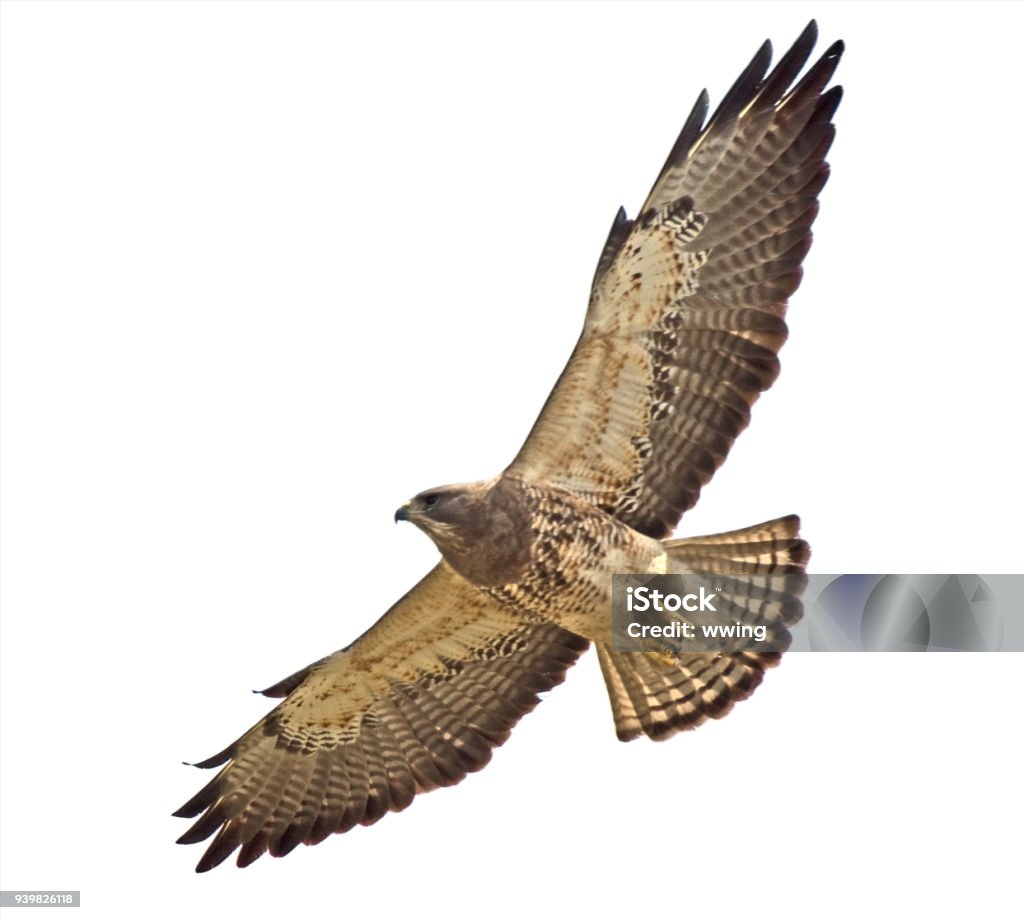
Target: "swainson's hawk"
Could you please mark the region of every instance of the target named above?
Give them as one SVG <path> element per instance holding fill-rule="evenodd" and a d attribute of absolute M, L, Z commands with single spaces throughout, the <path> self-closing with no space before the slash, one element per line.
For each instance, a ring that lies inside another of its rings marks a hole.
<path fill-rule="evenodd" d="M 779 655 L 763 653 L 680 655 L 613 652 L 610 643 L 612 573 L 704 572 L 801 573 L 809 555 L 794 516 L 707 538 L 668 539 L 748 422 L 751 405 L 778 375 L 787 299 L 797 288 L 823 186 L 841 88 L 826 89 L 843 49 L 838 41 L 796 82 L 817 39 L 813 21 L 770 73 L 771 45 L 763 45 L 707 122 L 708 96 L 702 92 L 637 218 L 618 211 L 597 267 L 582 336 L 525 443 L 507 470 L 489 481 L 430 489 L 403 505 L 395 517 L 415 523 L 436 543 L 443 559 L 357 641 L 263 691 L 282 700 L 261 722 L 200 767 L 221 767 L 215 778 L 175 814 L 197 820 L 178 842 L 196 843 L 216 834 L 197 867 L 206 871 L 240 848 L 237 865 L 246 866 L 267 851 L 276 856 L 406 808 L 418 793 L 454 783 L 482 767 L 542 692 L 556 686 L 591 642 L 597 647 L 619 738 L 663 738 L 726 713 L 734 702 L 749 696 Z"/>

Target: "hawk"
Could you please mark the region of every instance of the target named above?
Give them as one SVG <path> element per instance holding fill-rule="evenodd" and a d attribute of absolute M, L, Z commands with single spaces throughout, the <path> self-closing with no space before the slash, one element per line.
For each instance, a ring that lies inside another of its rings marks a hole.
<path fill-rule="evenodd" d="M 438 565 L 356 641 L 261 692 L 282 702 L 227 749 L 195 766 L 221 769 L 176 815 L 197 820 L 178 842 L 192 844 L 215 835 L 196 868 L 205 872 L 238 850 L 237 865 L 246 866 L 267 852 L 279 856 L 407 807 L 418 793 L 453 784 L 487 764 L 493 750 L 592 643 L 596 647 L 619 739 L 663 738 L 724 714 L 753 691 L 778 653 L 619 653 L 610 646 L 612 573 L 802 573 L 809 554 L 795 515 L 712 536 L 669 539 L 682 514 L 691 508 L 749 419 L 751 405 L 778 375 L 787 300 L 798 286 L 823 185 L 841 87 L 827 88 L 844 48 L 838 41 L 799 78 L 818 36 L 812 21 L 770 73 L 771 45 L 765 42 L 707 121 L 708 93 L 701 93 L 637 217 L 618 211 L 598 262 L 581 338 L 519 453 L 503 473 L 487 481 L 434 488 L 411 499 L 394 515 L 423 529 L 442 553 Z M 788 623 L 800 615 L 799 599 L 782 616 Z"/>

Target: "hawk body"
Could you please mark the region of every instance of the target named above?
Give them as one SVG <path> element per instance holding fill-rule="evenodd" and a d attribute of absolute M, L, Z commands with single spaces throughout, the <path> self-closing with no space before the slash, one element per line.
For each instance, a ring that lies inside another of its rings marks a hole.
<path fill-rule="evenodd" d="M 661 543 L 633 530 L 578 496 L 562 488 L 536 485 L 507 477 L 521 497 L 522 506 L 529 508 L 531 540 L 529 562 L 519 579 L 487 589 L 489 595 L 504 604 L 551 621 L 592 641 L 610 641 L 611 576 L 619 572 L 662 573 L 666 572 L 666 552 Z"/>
<path fill-rule="evenodd" d="M 432 489 L 407 503 L 395 516 L 400 520 L 409 520 L 425 531 L 436 543 L 449 567 L 496 601 L 528 618 L 535 616 L 571 630 L 592 641 L 610 639 L 611 575 L 620 572 L 665 573 L 667 552 L 660 542 L 639 533 L 563 487 L 527 482 L 507 474 L 493 481 Z M 495 528 L 480 527 L 480 521 L 496 521 Z"/>
<path fill-rule="evenodd" d="M 454 783 L 483 766 L 542 692 L 555 687 L 591 642 L 596 646 L 619 738 L 663 738 L 722 715 L 752 692 L 780 655 L 739 651 L 684 655 L 613 652 L 611 645 L 611 575 L 619 573 L 720 573 L 736 611 L 753 613 L 780 638 L 803 611 L 799 599 L 808 552 L 795 515 L 715 536 L 668 539 L 749 421 L 751 405 L 776 378 L 788 298 L 798 286 L 827 165 L 839 88 L 826 89 L 843 49 L 837 42 L 797 81 L 817 38 L 813 21 L 770 73 L 771 46 L 765 43 L 709 120 L 707 94 L 701 94 L 636 220 L 619 211 L 600 256 L 581 338 L 521 450 L 504 473 L 488 481 L 432 489 L 407 502 L 395 515 L 420 527 L 437 545 L 443 560 L 353 644 L 291 675 L 263 692 L 282 700 L 266 717 L 221 753 L 196 766 L 221 769 L 176 815 L 198 819 L 178 842 L 191 844 L 213 837 L 197 868 L 205 872 L 237 850 L 241 867 L 267 852 L 278 856 L 407 807 L 418 793 Z"/>

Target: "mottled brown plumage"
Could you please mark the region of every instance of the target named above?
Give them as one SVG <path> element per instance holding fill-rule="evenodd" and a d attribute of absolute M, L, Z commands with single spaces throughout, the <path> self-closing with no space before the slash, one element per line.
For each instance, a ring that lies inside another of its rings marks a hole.
<path fill-rule="evenodd" d="M 222 768 L 176 815 L 198 819 L 178 842 L 195 843 L 214 836 L 197 869 L 208 870 L 238 850 L 238 865 L 247 865 L 266 852 L 279 855 L 407 807 L 418 793 L 456 782 L 483 766 L 542 691 L 555 687 L 591 641 L 596 644 L 619 738 L 661 738 L 720 716 L 754 690 L 778 653 L 618 654 L 611 647 L 611 576 L 615 573 L 701 572 L 750 578 L 728 597 L 737 610 L 751 611 L 780 635 L 801 615 L 799 596 L 808 551 L 795 516 L 709 537 L 666 540 L 748 422 L 750 406 L 777 376 L 787 298 L 797 288 L 826 167 L 840 89 L 825 90 L 843 48 L 837 43 L 794 85 L 817 38 L 813 22 L 769 75 L 770 47 L 766 42 L 706 125 L 707 95 L 702 93 L 637 219 L 619 211 L 599 260 L 582 337 L 532 430 L 510 467 L 494 480 L 425 491 L 398 510 L 395 518 L 414 522 L 437 544 L 443 558 L 436 568 L 354 643 L 266 689 L 266 695 L 283 699 L 269 715 L 224 751 L 197 766 Z"/>
<path fill-rule="evenodd" d="M 659 538 L 668 536 L 726 456 L 737 434 L 748 425 L 750 406 L 778 375 L 777 351 L 786 339 L 785 303 L 800 281 L 800 264 L 811 243 L 810 227 L 817 212 L 817 197 L 829 174 L 824 158 L 835 132 L 830 120 L 842 95 L 839 86 L 822 93 L 842 54 L 841 42 L 832 46 L 791 91 L 789 85 L 806 61 L 817 37 L 813 22 L 766 79 L 772 49 L 765 43 L 705 127 L 707 95 L 700 96 L 638 218 L 631 222 L 619 211 L 596 274 L 583 334 L 534 428 L 508 473 L 525 479 L 561 485 L 587 496 L 599 507 L 643 533 Z"/>

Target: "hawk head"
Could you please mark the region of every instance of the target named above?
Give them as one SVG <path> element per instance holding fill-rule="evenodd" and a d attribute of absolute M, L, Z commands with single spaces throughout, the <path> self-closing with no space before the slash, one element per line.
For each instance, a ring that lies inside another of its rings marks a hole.
<path fill-rule="evenodd" d="M 394 514 L 395 521 L 410 521 L 433 538 L 434 534 L 461 528 L 470 523 L 479 512 L 489 483 L 471 483 L 437 487 L 420 493 L 402 505 Z"/>
<path fill-rule="evenodd" d="M 438 487 L 420 493 L 401 506 L 395 513 L 395 521 L 410 521 L 429 536 L 452 568 L 468 579 L 480 585 L 507 583 L 516 579 L 529 560 L 528 517 L 521 504 L 508 494 L 509 485 L 501 478 L 495 480 Z"/>

